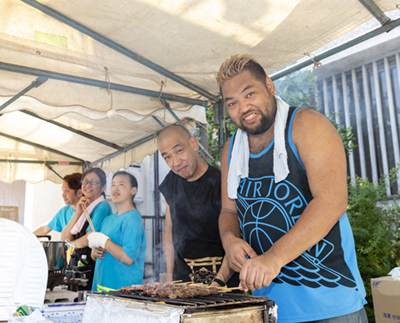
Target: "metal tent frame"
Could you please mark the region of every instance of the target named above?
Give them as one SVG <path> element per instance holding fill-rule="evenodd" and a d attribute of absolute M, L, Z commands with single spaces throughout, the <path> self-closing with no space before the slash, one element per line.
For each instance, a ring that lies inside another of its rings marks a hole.
<path fill-rule="evenodd" d="M 221 150 L 226 140 L 223 101 L 221 97 L 217 97 L 206 90 L 171 72 L 161 66 L 99 34 L 83 25 L 44 5 L 34 0 L 20 0 L 28 5 L 65 24 L 79 31 L 114 50 L 164 76 L 203 96 L 206 100 L 199 100 L 186 97 L 163 93 L 117 84 L 43 70 L 0 62 L 0 70 L 38 76 L 37 80 L 10 99 L 0 107 L 0 111 L 17 100 L 32 89 L 40 86 L 50 78 L 70 82 L 88 85 L 96 87 L 137 94 L 150 97 L 159 98 L 165 107 L 180 124 L 180 120 L 169 106 L 168 101 L 173 101 L 215 109 L 215 124 L 219 124 L 219 143 Z M 374 30 L 316 56 L 300 62 L 291 64 L 271 74 L 271 79 L 276 80 L 301 69 L 383 33 L 388 32 L 400 25 L 400 18 L 393 21 L 383 13 L 373 0 L 359 0 L 380 23 L 381 27 Z M 73 156 L 68 155 L 56 150 L 1 133 L 0 136 L 4 136 L 23 143 L 72 158 L 76 161 L 69 164 L 81 164 L 83 168 L 97 165 L 118 155 L 128 151 L 154 138 L 154 134 L 149 136 L 124 147 L 54 121 L 43 118 L 31 112 L 23 110 L 21 112 L 55 125 L 116 150 L 116 152 L 90 163 Z M 156 205 L 155 212 L 155 225 L 153 229 L 153 243 L 158 246 L 161 242 L 161 231 L 160 200 L 158 191 L 154 196 Z M 39 161 L 21 160 L 0 160 L 0 162 L 29 163 L 44 163 Z M 158 187 L 158 156 L 155 156 L 155 183 Z M 164 127 L 163 123 L 156 117 L 152 116 L 155 121 L 160 125 L 160 130 Z M 53 161 L 48 161 L 44 164 L 50 169 L 52 164 L 58 163 Z M 204 153 L 209 154 L 203 146 Z M 161 268 L 158 263 L 157 269 Z"/>
<path fill-rule="evenodd" d="M 160 98 L 167 109 L 179 123 L 179 118 L 174 114 L 167 102 L 168 100 L 195 105 L 199 105 L 209 108 L 213 107 L 217 110 L 215 123 L 219 125 L 219 144 L 221 149 L 226 141 L 225 130 L 223 104 L 222 99 L 213 95 L 204 89 L 152 62 L 138 54 L 129 50 L 68 17 L 34 0 L 21 0 L 21 1 L 83 33 L 118 52 L 192 90 L 209 100 L 200 100 L 163 93 L 112 83 L 84 78 L 75 76 L 10 64 L 0 62 L 0 70 L 8 71 L 25 74 L 34 75 L 38 77 L 36 81 L 9 100 L 0 107 L 0 111 L 15 101 L 33 88 L 38 87 L 50 78 L 71 82 L 89 85 L 97 87 L 132 93 L 150 97 Z M 270 76 L 272 80 L 276 80 L 344 50 L 385 32 L 387 32 L 400 25 L 400 19 L 392 21 L 382 11 L 373 0 L 359 0 L 381 24 L 381 27 L 343 44 L 326 51 L 323 53 L 299 63 L 291 64 L 271 74 Z M 153 135 L 138 142 L 134 142 L 126 147 L 122 147 L 110 142 L 56 122 L 42 118 L 29 111 L 22 111 L 25 113 L 70 131 L 97 142 L 116 149 L 118 153 L 114 153 L 91 163 L 83 162 L 83 167 L 85 165 L 94 166 L 131 149 L 149 140 L 153 139 Z M 211 157 L 203 146 L 201 147 L 208 156 Z M 155 119 L 161 126 L 161 121 Z M 41 148 L 48 150 L 45 146 Z"/>

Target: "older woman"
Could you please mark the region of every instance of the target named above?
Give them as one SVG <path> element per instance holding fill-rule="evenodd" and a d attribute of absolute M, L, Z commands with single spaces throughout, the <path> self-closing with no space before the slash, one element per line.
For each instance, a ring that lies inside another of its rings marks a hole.
<path fill-rule="evenodd" d="M 105 200 L 104 195 L 104 191 L 106 187 L 106 176 L 103 170 L 99 168 L 90 168 L 85 171 L 82 176 L 82 191 L 84 195 L 78 204 L 76 211 L 67 226 L 61 231 L 61 240 L 69 239 L 75 245 L 75 249 L 72 255 L 66 274 L 68 278 L 74 277 L 85 278 L 89 280 L 87 286 L 83 289 L 91 289 L 95 262 L 90 258 L 91 250 L 88 246 L 87 236 L 92 230 L 86 218 L 84 211 L 84 206 L 89 213 L 95 230 L 99 229 L 103 220 L 112 213 L 111 207 Z"/>

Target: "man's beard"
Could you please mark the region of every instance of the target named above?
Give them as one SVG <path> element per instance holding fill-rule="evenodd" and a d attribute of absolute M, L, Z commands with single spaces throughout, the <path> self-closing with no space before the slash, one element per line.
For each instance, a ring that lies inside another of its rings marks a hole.
<path fill-rule="evenodd" d="M 263 114 L 259 113 L 261 117 L 259 125 L 254 128 L 250 128 L 245 125 L 244 125 L 242 121 L 240 121 L 240 125 L 237 125 L 239 128 L 246 132 L 250 135 L 258 135 L 263 133 L 267 131 L 273 124 L 275 120 L 276 112 L 272 115 L 268 117 Z"/>

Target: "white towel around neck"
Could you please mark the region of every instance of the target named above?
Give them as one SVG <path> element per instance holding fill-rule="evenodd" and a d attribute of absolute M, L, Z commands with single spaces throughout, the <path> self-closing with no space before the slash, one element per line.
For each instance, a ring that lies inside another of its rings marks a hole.
<path fill-rule="evenodd" d="M 274 141 L 273 164 L 273 170 L 275 178 L 275 184 L 285 179 L 289 173 L 289 170 L 287 160 L 287 153 L 285 145 L 285 129 L 288 115 L 289 105 L 285 102 L 277 95 L 275 95 L 277 106 L 277 110 L 274 127 Z M 240 129 L 236 133 L 235 139 L 232 150 L 229 167 L 227 189 L 229 198 L 233 199 L 237 199 L 237 189 L 241 179 L 248 177 L 249 171 L 249 151 L 248 136 L 246 132 Z"/>

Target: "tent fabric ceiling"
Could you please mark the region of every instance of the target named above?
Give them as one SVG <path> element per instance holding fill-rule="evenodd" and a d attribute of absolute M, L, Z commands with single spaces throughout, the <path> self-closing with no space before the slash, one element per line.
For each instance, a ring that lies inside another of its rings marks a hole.
<path fill-rule="evenodd" d="M 254 55 L 269 74 L 304 57 L 305 52 L 312 52 L 372 18 L 371 13 L 357 0 L 260 0 L 248 2 L 237 0 L 121 0 L 112 2 L 105 0 L 79 0 L 59 1 L 41 0 L 37 2 L 61 14 L 209 92 L 211 96 L 207 97 L 149 68 L 22 1 L 18 0 L 1 0 L 0 5 L 0 63 L 11 64 L 28 68 L 69 75 L 74 78 L 83 78 L 200 100 L 212 105 L 211 98 L 219 96 L 215 77 L 221 63 L 233 54 L 244 53 Z M 45 161 L 69 162 L 82 160 L 91 163 L 118 152 L 118 150 L 42 120 L 51 120 L 95 136 L 125 149 L 133 143 L 153 135 L 162 128 L 153 116 L 166 125 L 177 122 L 158 100 L 142 95 L 50 78 L 41 85 L 32 89 L 0 112 L 0 160 L 38 160 L 44 164 L 0 163 L 0 180 L 10 182 L 21 179 L 36 182 L 47 179 L 58 183 L 62 180 L 44 165 Z M 0 69 L 0 105 L 30 85 L 37 79 L 36 73 L 25 74 Z M 140 163 L 145 156 L 156 151 L 156 140 L 150 140 L 103 163 L 102 167 L 111 172 L 135 162 Z M 206 123 L 204 107 L 168 100 L 169 105 L 179 117 Z M 374 0 L 382 11 L 396 10 L 397 0 Z M 82 168 L 71 165 L 54 165 L 54 170 L 62 176 Z M 5 137 L 1 133 L 41 145 L 34 148 Z M 77 158 L 71 158 L 52 152 L 44 152 L 42 145 Z M 40 119 L 26 113 L 36 114 Z"/>

